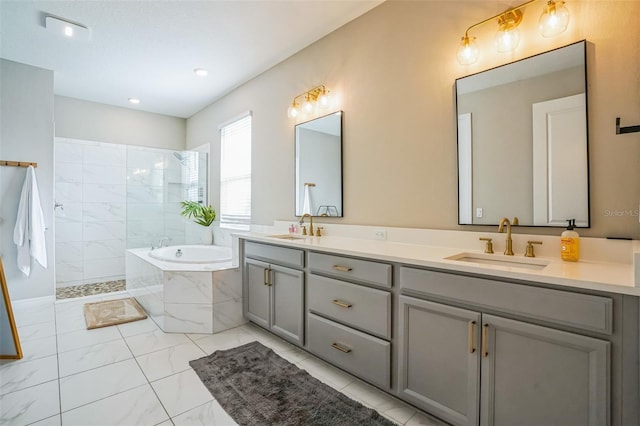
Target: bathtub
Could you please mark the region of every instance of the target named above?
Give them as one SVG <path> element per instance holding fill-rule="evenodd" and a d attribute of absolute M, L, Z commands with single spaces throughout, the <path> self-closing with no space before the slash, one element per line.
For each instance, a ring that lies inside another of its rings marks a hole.
<path fill-rule="evenodd" d="M 242 314 L 242 275 L 237 263 L 237 254 L 236 249 L 220 246 L 188 245 L 177 245 L 151 250 L 144 248 L 128 249 L 126 255 L 126 288 L 128 293 L 137 299 L 152 320 L 165 332 L 186 333 L 215 333 L 236 327 L 246 322 Z M 179 249 L 181 255 L 175 256 Z"/>
<path fill-rule="evenodd" d="M 226 262 L 231 261 L 231 248 L 219 246 L 207 245 L 184 245 L 180 246 L 171 246 L 154 249 L 149 252 L 149 256 L 160 261 L 177 263 L 194 264 L 209 264 Z"/>

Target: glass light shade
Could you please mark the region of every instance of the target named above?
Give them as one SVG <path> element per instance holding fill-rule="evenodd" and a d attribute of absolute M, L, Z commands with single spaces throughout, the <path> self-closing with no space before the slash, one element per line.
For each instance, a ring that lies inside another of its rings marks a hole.
<path fill-rule="evenodd" d="M 565 31 L 568 25 L 570 15 L 568 10 L 562 1 L 558 2 L 551 0 L 544 9 L 539 21 L 539 29 L 542 36 L 547 37 L 552 37 L 560 34 Z"/>
<path fill-rule="evenodd" d="M 302 111 L 307 114 L 312 114 L 315 109 L 315 102 L 314 102 L 309 99 L 307 99 L 304 103 L 302 107 Z"/>
<path fill-rule="evenodd" d="M 296 118 L 299 114 L 299 109 L 297 106 L 297 104 L 293 103 L 288 109 L 288 117 L 291 118 Z"/>
<path fill-rule="evenodd" d="M 477 62 L 479 51 L 474 37 L 463 36 L 461 42 L 457 52 L 457 56 L 458 60 L 461 65 L 469 65 Z"/>
<path fill-rule="evenodd" d="M 330 103 L 329 93 L 330 92 L 326 91 L 323 93 L 319 95 L 317 102 L 319 107 L 322 108 L 326 108 L 328 107 Z"/>
<path fill-rule="evenodd" d="M 510 52 L 516 49 L 519 43 L 520 33 L 518 29 L 515 25 L 507 23 L 501 27 L 496 36 L 496 47 L 498 52 Z"/>

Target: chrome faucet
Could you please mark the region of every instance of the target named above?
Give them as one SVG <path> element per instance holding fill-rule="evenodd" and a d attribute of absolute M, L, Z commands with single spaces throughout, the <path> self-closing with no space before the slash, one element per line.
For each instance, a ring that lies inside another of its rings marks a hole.
<path fill-rule="evenodd" d="M 498 233 L 502 233 L 504 228 L 504 225 L 506 225 L 506 230 L 507 234 L 506 241 L 506 247 L 504 253 L 506 255 L 512 256 L 514 254 L 512 250 L 511 224 L 508 218 L 502 218 L 499 223 Z"/>
<path fill-rule="evenodd" d="M 306 217 L 309 217 L 309 235 L 313 236 L 314 234 L 313 222 L 313 218 L 310 214 L 306 213 L 302 215 L 300 220 L 298 224 L 303 225 L 305 216 Z M 303 235 L 306 235 L 305 229 L 303 227 Z"/>

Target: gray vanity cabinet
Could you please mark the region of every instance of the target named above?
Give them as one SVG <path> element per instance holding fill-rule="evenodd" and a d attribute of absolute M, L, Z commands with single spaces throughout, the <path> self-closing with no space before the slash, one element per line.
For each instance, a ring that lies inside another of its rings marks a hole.
<path fill-rule="evenodd" d="M 553 425 L 562 426 L 579 425 L 600 426 L 610 424 L 609 399 L 609 363 L 610 343 L 602 340 L 496 316 L 482 314 L 482 325 L 486 338 L 486 352 L 479 354 L 482 358 L 481 409 L 481 425 L 507 426 L 512 425 Z"/>
<path fill-rule="evenodd" d="M 399 334 L 399 392 L 401 397 L 455 425 L 537 426 L 606 425 L 610 423 L 609 401 L 610 361 L 610 343 L 599 339 L 416 298 L 402 295 L 400 299 Z"/>
<path fill-rule="evenodd" d="M 254 243 L 245 243 L 244 278 L 245 299 L 244 312 L 248 319 L 293 343 L 302 346 L 304 342 L 304 271 L 274 263 L 278 262 L 295 265 L 296 259 L 300 261 L 299 267 L 302 267 L 303 256 L 301 251 Z M 248 256 L 255 256 L 261 260 L 255 259 Z"/>
<path fill-rule="evenodd" d="M 481 313 L 405 296 L 400 296 L 399 307 L 399 343 L 400 355 L 398 361 L 400 374 L 398 378 L 400 396 L 415 405 L 455 425 L 477 425 L 479 413 L 480 360 L 478 356 L 480 341 L 480 329 Z"/>

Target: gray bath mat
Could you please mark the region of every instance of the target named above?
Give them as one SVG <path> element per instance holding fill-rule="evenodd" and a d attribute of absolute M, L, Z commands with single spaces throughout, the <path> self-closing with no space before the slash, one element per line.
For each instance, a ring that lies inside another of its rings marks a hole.
<path fill-rule="evenodd" d="M 253 342 L 228 350 L 217 351 L 210 355 L 189 363 L 215 398 L 227 412 L 238 424 L 259 426 L 272 425 L 316 425 L 320 426 L 357 425 L 369 425 L 390 426 L 394 424 L 376 412 L 351 399 L 313 377 L 276 354 L 270 349 L 257 342 Z"/>

